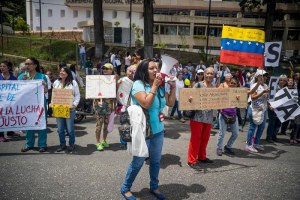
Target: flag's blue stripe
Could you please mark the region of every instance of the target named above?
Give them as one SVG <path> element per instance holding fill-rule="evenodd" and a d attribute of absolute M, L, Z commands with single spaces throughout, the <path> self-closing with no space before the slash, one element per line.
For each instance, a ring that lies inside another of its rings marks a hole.
<path fill-rule="evenodd" d="M 264 43 L 259 42 L 255 42 L 251 41 L 251 44 L 247 43 L 250 41 L 238 40 L 230 39 L 226 38 L 222 38 L 221 41 L 221 50 L 227 50 L 243 52 L 248 53 L 264 54 L 264 48 L 262 48 L 262 46 L 264 47 Z"/>

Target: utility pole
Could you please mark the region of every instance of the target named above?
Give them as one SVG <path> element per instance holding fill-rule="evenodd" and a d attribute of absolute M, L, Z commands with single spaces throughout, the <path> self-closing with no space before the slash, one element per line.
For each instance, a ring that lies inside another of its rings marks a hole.
<path fill-rule="evenodd" d="M 1 17 L 1 56 L 3 56 L 3 49 L 4 51 L 3 42 L 4 44 L 3 39 L 3 9 L 2 5 L 0 5 Z"/>
<path fill-rule="evenodd" d="M 42 18 L 41 5 L 41 0 L 39 0 L 39 7 L 40 21 L 40 36 L 42 36 Z"/>
<path fill-rule="evenodd" d="M 207 34 L 206 43 L 206 62 L 208 58 L 208 44 L 209 40 L 210 28 L 210 19 L 211 5 L 211 0 L 209 0 L 209 5 L 208 18 L 208 22 L 207 31 L 206 36 Z"/>
<path fill-rule="evenodd" d="M 132 39 L 131 33 L 132 31 L 132 0 L 130 0 L 130 26 L 129 24 L 130 28 L 129 26 L 130 30 L 130 34 L 129 32 L 130 37 L 129 40 L 129 45 L 131 51 L 132 45 L 131 46 L 132 41 L 131 43 Z"/>

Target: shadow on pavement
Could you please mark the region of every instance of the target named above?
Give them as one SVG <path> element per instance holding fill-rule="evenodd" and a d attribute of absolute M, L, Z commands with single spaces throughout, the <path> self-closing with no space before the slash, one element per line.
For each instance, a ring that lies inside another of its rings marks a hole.
<path fill-rule="evenodd" d="M 237 163 L 233 163 L 227 160 L 217 159 L 213 160 L 214 163 L 206 164 L 204 164 L 200 163 L 201 168 L 203 168 L 203 173 L 210 173 L 221 172 L 230 171 L 234 170 L 248 168 L 255 167 L 257 166 L 250 166 Z M 219 170 L 215 170 L 219 168 L 223 168 Z M 229 167 L 225 168 L 227 167 L 225 166 L 230 166 L 230 169 Z"/>
<path fill-rule="evenodd" d="M 190 197 L 190 193 L 199 194 L 200 194 L 206 191 L 205 187 L 199 184 L 193 184 L 189 186 L 188 186 L 181 184 L 177 184 L 173 183 L 175 184 L 168 184 L 160 185 L 159 188 L 160 191 L 165 194 L 167 200 L 178 200 L 189 199 Z M 139 192 L 133 192 L 133 195 L 140 199 L 147 200 L 152 200 L 157 199 L 150 193 L 148 188 L 144 188 Z"/>
<path fill-rule="evenodd" d="M 165 131 L 166 131 L 164 136 L 165 138 L 174 139 L 179 139 L 181 135 L 176 131 L 174 131 L 171 129 L 165 129 Z"/>
<path fill-rule="evenodd" d="M 116 152 L 114 151 L 126 150 L 126 148 L 122 147 L 120 146 L 122 146 L 121 143 L 110 143 L 109 145 L 110 147 L 109 148 L 105 148 L 105 151 L 113 151 Z"/>
<path fill-rule="evenodd" d="M 180 161 L 180 157 L 175 155 L 169 154 L 166 154 L 162 155 L 160 166 L 161 169 L 165 169 L 170 165 L 177 165 L 181 167 L 182 167 L 182 162 Z M 149 165 L 150 163 L 150 162 L 148 159 L 146 162 L 146 165 Z"/>
<path fill-rule="evenodd" d="M 75 131 L 76 138 L 77 137 L 81 137 L 88 134 L 88 132 L 86 131 Z"/>

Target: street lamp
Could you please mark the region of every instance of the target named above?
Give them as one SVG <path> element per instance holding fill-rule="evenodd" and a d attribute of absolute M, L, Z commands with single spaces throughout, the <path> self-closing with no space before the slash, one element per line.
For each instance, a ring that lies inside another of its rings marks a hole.
<path fill-rule="evenodd" d="M 211 0 L 209 0 L 209 4 L 208 17 L 207 33 L 206 44 L 206 60 L 207 62 L 208 52 L 208 44 L 209 40 L 210 28 L 210 19 L 211 5 Z"/>

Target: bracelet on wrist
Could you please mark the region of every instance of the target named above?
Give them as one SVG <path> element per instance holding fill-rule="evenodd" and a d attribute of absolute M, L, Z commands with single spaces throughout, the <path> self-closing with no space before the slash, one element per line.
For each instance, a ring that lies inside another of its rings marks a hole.
<path fill-rule="evenodd" d="M 155 92 L 151 92 L 150 90 L 149 94 L 153 94 L 155 97 L 156 93 Z"/>

